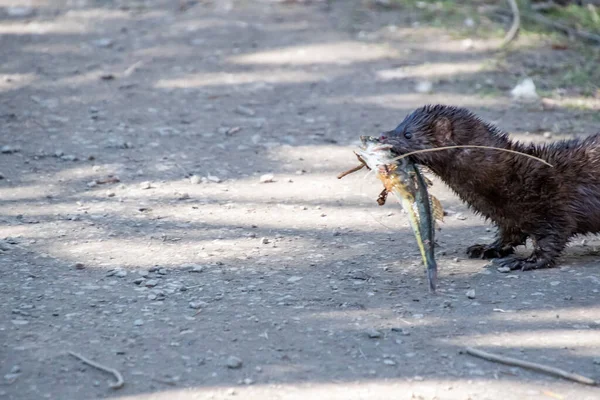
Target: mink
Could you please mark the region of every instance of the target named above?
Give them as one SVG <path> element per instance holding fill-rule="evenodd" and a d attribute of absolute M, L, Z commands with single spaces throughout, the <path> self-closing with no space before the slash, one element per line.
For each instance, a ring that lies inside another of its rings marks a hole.
<path fill-rule="evenodd" d="M 551 166 L 526 156 L 502 151 L 474 148 L 449 149 L 412 155 L 414 161 L 427 167 L 444 182 L 476 213 L 493 222 L 498 228 L 496 240 L 489 244 L 476 244 L 468 247 L 466 252 L 470 258 L 494 259 L 498 266 L 527 270 L 552 267 L 556 264 L 567 243 L 575 235 L 600 233 L 600 133 L 581 139 L 562 140 L 544 144 L 524 143 L 512 140 L 506 132 L 483 120 L 467 109 L 444 105 L 428 105 L 411 112 L 395 129 L 381 134 L 380 140 L 393 146 L 392 151 L 400 155 L 417 150 L 438 148 L 443 146 L 472 145 L 488 146 L 522 152 L 547 161 Z M 525 244 L 530 237 L 534 249 L 527 258 L 515 255 L 515 247 Z"/>

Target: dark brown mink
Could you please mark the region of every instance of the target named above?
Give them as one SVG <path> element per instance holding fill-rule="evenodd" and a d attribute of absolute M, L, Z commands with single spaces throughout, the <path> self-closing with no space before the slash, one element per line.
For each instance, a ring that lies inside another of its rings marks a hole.
<path fill-rule="evenodd" d="M 481 119 L 467 109 L 441 105 L 429 105 L 412 111 L 395 129 L 381 134 L 381 141 L 392 144 L 394 153 L 402 154 L 416 150 L 458 145 L 481 145 L 514 150 L 538 157 L 550 163 L 551 167 L 528 157 L 495 150 L 477 149 L 452 149 L 412 155 L 414 161 L 426 166 L 443 180 L 472 210 L 495 223 L 498 228 L 497 240 L 486 245 L 476 244 L 466 250 L 470 258 L 498 259 L 496 265 L 523 270 L 553 267 L 570 238 L 577 234 L 592 234 L 600 232 L 600 134 L 581 139 L 565 140 L 547 144 L 527 144 L 510 140 L 508 134 Z M 534 246 L 531 256 L 524 258 L 513 254 L 516 246 L 525 244 L 527 238 L 531 238 Z"/>

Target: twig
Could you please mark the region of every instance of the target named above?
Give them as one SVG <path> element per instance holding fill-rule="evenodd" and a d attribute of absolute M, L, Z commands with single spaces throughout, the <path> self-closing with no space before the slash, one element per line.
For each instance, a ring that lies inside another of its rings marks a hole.
<path fill-rule="evenodd" d="M 120 372 L 115 369 L 108 367 L 104 366 L 100 364 L 90 360 L 79 354 L 68 350 L 68 354 L 69 354 L 87 364 L 95 368 L 111 374 L 116 378 L 116 382 L 109 385 L 112 389 L 119 389 L 123 387 L 125 382 Z"/>
<path fill-rule="evenodd" d="M 358 171 L 364 167 L 366 165 L 362 164 L 361 164 L 347 171 L 341 173 L 336 177 L 339 179 L 341 179 L 347 175 Z"/>
<path fill-rule="evenodd" d="M 560 377 L 580 383 L 593 386 L 597 385 L 597 382 L 590 378 L 579 375 L 578 374 L 570 373 L 560 369 L 539 364 L 497 355 L 468 347 L 466 349 L 466 353 L 486 360 L 528 369 Z"/>
<path fill-rule="evenodd" d="M 520 15 L 519 8 L 515 0 L 507 0 L 511 8 L 513 16 L 513 22 L 510 29 L 507 33 L 500 47 L 500 48 L 504 48 L 506 46 L 515 39 L 520 29 Z"/>
<path fill-rule="evenodd" d="M 534 13 L 524 13 L 520 16 L 524 19 L 527 19 L 563 32 L 571 36 L 575 36 L 595 43 L 600 44 L 600 35 L 595 34 L 590 32 L 576 29 L 570 27 L 564 24 L 553 20 L 547 17 Z M 507 11 L 496 7 L 495 12 L 502 15 L 507 15 Z"/>

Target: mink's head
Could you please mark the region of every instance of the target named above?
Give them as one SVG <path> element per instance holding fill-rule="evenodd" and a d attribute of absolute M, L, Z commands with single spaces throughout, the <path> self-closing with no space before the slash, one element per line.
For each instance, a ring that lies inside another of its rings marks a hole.
<path fill-rule="evenodd" d="M 402 154 L 418 150 L 437 148 L 444 146 L 469 145 L 479 144 L 488 145 L 499 144 L 499 141 L 505 140 L 503 135 L 495 128 L 483 121 L 466 109 L 443 105 L 428 105 L 412 111 L 394 130 L 382 133 L 380 137 L 381 142 L 391 144 L 395 153 Z M 444 162 L 459 152 L 459 150 L 447 150 L 434 152 L 415 154 L 414 159 L 423 163 L 429 164 L 435 161 Z"/>

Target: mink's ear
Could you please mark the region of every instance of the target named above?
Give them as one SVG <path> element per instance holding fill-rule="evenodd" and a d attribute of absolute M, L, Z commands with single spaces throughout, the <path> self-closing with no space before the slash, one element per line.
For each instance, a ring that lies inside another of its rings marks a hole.
<path fill-rule="evenodd" d="M 434 128 L 436 132 L 436 136 L 442 138 L 447 142 L 451 142 L 453 137 L 453 129 L 451 121 L 445 117 L 441 117 L 434 122 Z"/>

